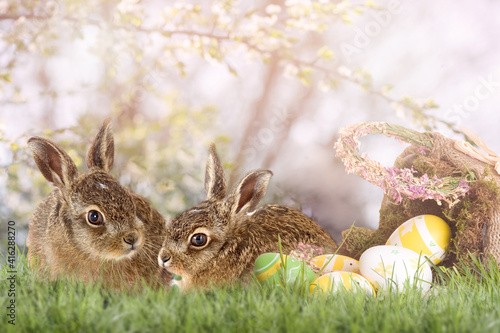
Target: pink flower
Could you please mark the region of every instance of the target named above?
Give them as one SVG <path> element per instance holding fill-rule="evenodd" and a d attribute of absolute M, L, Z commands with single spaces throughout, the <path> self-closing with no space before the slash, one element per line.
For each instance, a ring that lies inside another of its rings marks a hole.
<path fill-rule="evenodd" d="M 417 148 L 417 150 L 421 155 L 426 156 L 427 154 L 427 153 L 424 147 L 421 146 Z"/>

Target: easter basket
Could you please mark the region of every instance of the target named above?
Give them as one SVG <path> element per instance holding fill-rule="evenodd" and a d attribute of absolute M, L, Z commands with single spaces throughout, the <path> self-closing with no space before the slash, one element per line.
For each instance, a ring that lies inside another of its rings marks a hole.
<path fill-rule="evenodd" d="M 421 133 L 401 126 L 382 122 L 363 122 L 341 129 L 335 146 L 338 156 L 343 162 L 348 173 L 354 173 L 384 190 L 384 196 L 380 210 L 379 226 L 377 230 L 372 230 L 355 226 L 343 232 L 343 244 L 339 253 L 358 259 L 363 251 L 373 246 L 385 244 L 390 235 L 403 223 L 409 219 L 419 215 L 429 214 L 438 216 L 448 223 L 452 232 L 452 238 L 446 258 L 441 264 L 448 267 L 460 261 L 468 264 L 473 260 L 473 256 L 484 259 L 491 256 L 500 264 L 500 159 L 478 136 L 463 128 L 464 133 L 477 145 L 483 149 L 488 155 L 482 153 L 467 142 L 448 138 L 436 132 Z M 366 135 L 381 134 L 411 144 L 397 158 L 393 167 L 386 167 L 360 153 L 360 139 Z"/>

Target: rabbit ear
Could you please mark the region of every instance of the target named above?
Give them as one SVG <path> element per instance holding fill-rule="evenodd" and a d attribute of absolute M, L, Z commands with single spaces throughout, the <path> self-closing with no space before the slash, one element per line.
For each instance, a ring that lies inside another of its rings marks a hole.
<path fill-rule="evenodd" d="M 268 184 L 272 175 L 272 172 L 268 170 L 257 170 L 252 172 L 251 172 L 245 176 L 234 190 L 232 195 L 234 202 L 231 203 L 231 210 L 235 214 L 243 210 L 250 212 L 254 211 L 266 192 Z"/>
<path fill-rule="evenodd" d="M 114 160 L 114 143 L 112 131 L 110 123 L 110 119 L 108 117 L 103 123 L 100 129 L 90 147 L 87 154 L 87 165 L 89 169 L 94 168 L 102 169 L 107 172 L 112 168 Z"/>
<path fill-rule="evenodd" d="M 217 154 L 215 144 L 212 143 L 209 148 L 210 153 L 206 163 L 205 184 L 205 189 L 207 193 L 207 199 L 212 199 L 223 200 L 226 195 L 227 187 L 225 173 L 223 167 Z"/>
<path fill-rule="evenodd" d="M 78 175 L 78 171 L 76 166 L 70 157 L 60 148 L 54 143 L 49 140 L 38 137 L 33 137 L 28 140 L 28 145 L 31 150 L 34 159 L 40 171 L 47 180 L 57 186 L 63 193 L 70 189 Z"/>

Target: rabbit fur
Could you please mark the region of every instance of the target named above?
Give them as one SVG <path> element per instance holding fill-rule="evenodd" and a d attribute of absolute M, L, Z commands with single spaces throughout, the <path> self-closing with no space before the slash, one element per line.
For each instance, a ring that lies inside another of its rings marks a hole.
<path fill-rule="evenodd" d="M 255 259 L 262 253 L 279 251 L 278 236 L 285 254 L 297 248 L 299 242 L 318 246 L 328 251 L 337 250 L 337 245 L 330 235 L 313 220 L 297 210 L 284 206 L 272 204 L 256 208 L 266 191 L 272 172 L 267 170 L 258 170 L 248 173 L 226 198 L 226 179 L 223 167 L 212 143 L 207 161 L 205 179 L 206 199 L 194 207 L 185 211 L 167 223 L 166 236 L 158 258 L 159 265 L 172 273 L 182 277 L 181 281 L 175 282 L 181 290 L 218 285 L 230 284 L 238 280 L 249 281 Z"/>
<path fill-rule="evenodd" d="M 121 186 L 109 173 L 114 160 L 114 142 L 109 119 L 106 119 L 89 148 L 86 161 L 89 169 L 87 173 L 79 174 L 76 165 L 67 154 L 59 146 L 47 139 L 36 137 L 29 138 L 28 144 L 37 165 L 44 177 L 56 187 L 37 208 L 30 221 L 27 243 L 29 264 L 41 271 L 47 271 L 52 279 L 64 275 L 87 281 L 94 281 L 98 279 L 106 286 L 122 289 L 142 285 L 143 281 L 155 287 L 169 280 L 168 273 L 158 270 L 156 258 L 165 234 L 165 219 L 142 197 Z"/>

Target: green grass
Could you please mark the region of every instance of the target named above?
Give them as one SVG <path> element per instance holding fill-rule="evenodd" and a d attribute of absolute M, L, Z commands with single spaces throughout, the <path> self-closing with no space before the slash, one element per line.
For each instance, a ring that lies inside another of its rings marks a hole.
<path fill-rule="evenodd" d="M 180 294 L 176 292 L 147 290 L 137 293 L 122 293 L 106 291 L 96 286 L 87 286 L 67 280 L 44 282 L 26 268 L 25 259 L 19 259 L 16 292 L 16 326 L 7 323 L 6 308 L 9 301 L 6 265 L 0 267 L 0 296 L 2 307 L 0 332 L 236 332 L 443 332 L 500 332 L 500 272 L 492 265 L 490 271 L 477 264 L 475 271 L 451 270 L 437 274 L 442 284 L 439 294 L 423 298 L 417 291 L 411 291 L 403 295 L 393 294 L 381 295 L 376 298 L 345 292 L 329 297 L 311 298 L 306 296 L 299 290 L 286 290 L 255 285 L 212 290 L 207 292 Z"/>

